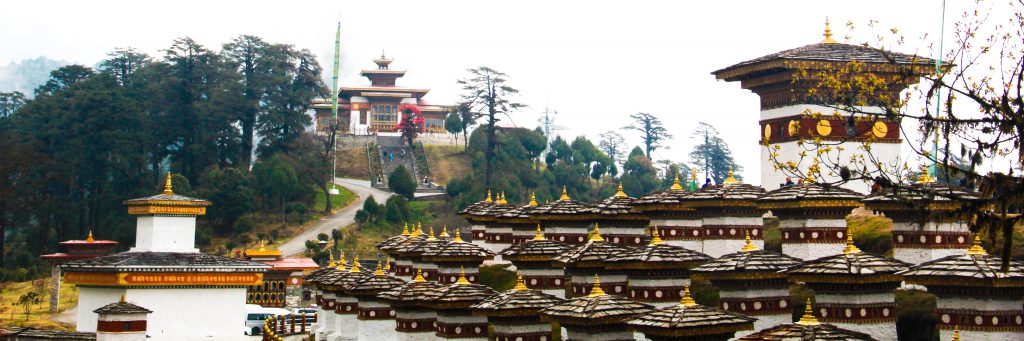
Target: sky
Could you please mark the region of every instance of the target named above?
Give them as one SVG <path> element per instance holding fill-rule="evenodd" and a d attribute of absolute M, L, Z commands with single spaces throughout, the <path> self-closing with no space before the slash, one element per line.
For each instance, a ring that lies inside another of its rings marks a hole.
<path fill-rule="evenodd" d="M 170 2 L 115 1 L 8 1 L 0 13 L 0 65 L 40 56 L 93 66 L 116 47 L 134 47 L 156 57 L 178 37 L 188 36 L 213 49 L 241 34 L 257 35 L 270 42 L 292 44 L 317 54 L 326 72 L 330 70 L 335 28 L 341 22 L 341 85 L 369 84 L 358 71 L 375 67 L 371 60 L 383 52 L 395 59 L 390 68 L 409 70 L 398 86 L 433 89 L 424 99 L 437 105 L 455 103 L 461 91 L 455 80 L 466 76 L 466 68 L 488 66 L 509 74 L 509 85 L 522 91 L 516 101 L 529 105 L 501 124 L 533 128 L 546 107 L 557 111 L 556 124 L 565 128 L 557 132 L 570 139 L 582 134 L 596 142 L 600 133 L 611 130 L 623 132 L 630 147 L 640 144 L 639 134 L 624 130 L 632 113 L 645 112 L 658 116 L 675 137 L 654 155 L 656 160 L 686 161 L 694 143 L 691 132 L 701 120 L 715 126 L 729 145 L 748 182 L 759 183 L 759 97 L 736 84 L 715 80 L 712 71 L 774 52 L 820 42 L 827 16 L 837 40 L 858 43 L 873 37 L 867 21 L 879 21 L 876 31 L 897 28 L 908 42 L 897 51 L 934 56 L 929 47 L 939 35 L 942 0 L 781 1 L 385 1 L 208 1 L 181 0 Z M 949 1 L 946 11 L 947 43 L 952 23 L 971 1 Z M 852 32 L 845 23 L 855 23 Z"/>

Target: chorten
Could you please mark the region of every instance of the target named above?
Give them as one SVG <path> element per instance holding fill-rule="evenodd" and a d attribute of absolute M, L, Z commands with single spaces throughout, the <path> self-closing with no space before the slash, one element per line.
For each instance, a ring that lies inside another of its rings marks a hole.
<path fill-rule="evenodd" d="M 543 226 L 546 235 L 552 240 L 572 244 L 583 244 L 587 242 L 587 234 L 589 227 L 598 216 L 590 204 L 572 200 L 563 185 L 562 194 L 559 199 L 536 207 L 531 212 L 532 216 Z"/>
<path fill-rule="evenodd" d="M 433 281 L 438 281 L 439 268 L 437 264 L 424 258 L 424 255 L 431 253 L 441 248 L 449 242 L 449 237 L 440 237 L 435 234 L 435 229 L 431 226 L 428 231 L 427 238 L 418 242 L 406 243 L 400 248 L 397 256 L 406 261 L 412 263 L 408 268 L 422 269 L 423 276 L 428 280 Z M 402 276 L 410 279 L 414 278 L 415 274 L 408 274 L 410 275 Z"/>
<path fill-rule="evenodd" d="M 485 199 L 474 203 L 468 206 L 457 214 L 467 220 L 471 226 L 472 242 L 478 246 L 485 247 L 485 240 L 486 226 L 485 222 L 490 219 L 490 215 L 485 213 L 494 203 L 489 189 Z"/>
<path fill-rule="evenodd" d="M 528 288 L 522 275 L 518 275 L 517 284 L 513 289 L 493 295 L 472 306 L 474 314 L 486 316 L 487 322 L 494 330 L 488 337 L 498 341 L 533 340 L 551 340 L 552 334 L 552 323 L 542 321 L 538 314 L 540 310 L 565 301 L 561 298 L 547 294 L 539 290 Z"/>
<path fill-rule="evenodd" d="M 736 332 L 743 330 L 751 330 L 756 319 L 740 314 L 716 309 L 697 304 L 690 295 L 688 285 L 678 303 L 634 318 L 627 322 L 631 329 L 641 333 L 648 339 L 654 341 L 671 340 L 692 341 L 724 341 L 732 339 Z"/>
<path fill-rule="evenodd" d="M 453 339 L 486 341 L 488 334 L 487 317 L 473 314 L 470 308 L 474 305 L 498 293 L 489 287 L 482 285 L 470 283 L 463 273 L 455 283 L 440 290 L 436 296 L 423 304 L 428 308 L 435 310 L 437 317 L 436 336 L 443 339 Z"/>
<path fill-rule="evenodd" d="M 565 277 L 569 280 L 565 294 L 567 298 L 584 296 L 588 294 L 591 289 L 595 287 L 591 279 L 596 275 L 602 275 L 606 279 L 605 286 L 613 295 L 625 295 L 628 285 L 627 278 L 623 270 L 608 270 L 607 261 L 612 257 L 631 249 L 628 247 L 607 242 L 600 234 L 599 227 L 595 225 L 594 229 L 586 244 L 577 246 L 562 253 L 552 259 L 554 265 L 565 267 Z"/>
<path fill-rule="evenodd" d="M 681 246 L 694 251 L 701 251 L 703 247 L 702 239 L 699 238 L 702 231 L 701 227 L 702 221 L 696 210 L 686 204 L 689 196 L 696 189 L 690 188 L 685 188 L 680 182 L 677 174 L 672 186 L 667 190 L 640 198 L 634 203 L 634 209 L 649 217 L 649 224 L 657 229 L 661 238 L 671 245 Z M 696 173 L 692 173 L 690 177 L 695 178 Z"/>
<path fill-rule="evenodd" d="M 696 230 L 702 243 L 702 248 L 698 250 L 712 257 L 718 257 L 738 249 L 745 244 L 745 236 L 748 232 L 755 246 L 763 249 L 763 217 L 765 210 L 758 207 L 756 201 L 764 192 L 763 188 L 739 182 L 734 176 L 731 167 L 728 176 L 721 184 L 710 186 L 700 189 L 688 196 L 685 204 L 696 210 L 697 214 L 701 219 L 701 230 Z"/>
<path fill-rule="evenodd" d="M 814 315 L 811 300 L 807 299 L 806 308 L 803 316 L 797 322 L 777 325 L 739 338 L 740 341 L 823 341 L 863 341 L 896 340 L 895 338 L 889 339 L 876 339 L 865 333 L 841 328 L 834 325 L 820 322 Z"/>
<path fill-rule="evenodd" d="M 494 258 L 495 254 L 489 250 L 463 240 L 460 231 L 456 229 L 454 238 L 450 241 L 422 254 L 421 259 L 425 262 L 433 263 L 438 268 L 437 281 L 443 284 L 454 284 L 460 276 L 464 276 L 472 283 L 479 283 L 479 268 L 483 262 Z"/>
<path fill-rule="evenodd" d="M 896 273 L 909 269 L 909 264 L 897 260 L 863 252 L 854 245 L 852 235 L 847 234 L 847 242 L 842 254 L 824 257 L 808 261 L 783 271 L 791 283 L 803 283 L 814 291 L 821 319 L 841 327 L 866 333 L 879 340 L 893 340 L 897 339 L 896 326 L 896 308 L 894 290 L 899 287 L 904 278 Z"/>
<path fill-rule="evenodd" d="M 819 184 L 810 179 L 804 183 L 783 187 L 766 193 L 756 201 L 759 208 L 769 210 L 779 219 L 779 227 L 782 234 L 782 253 L 794 257 L 807 260 L 833 255 L 840 254 L 845 246 L 847 223 L 845 217 L 855 208 L 861 206 L 862 194 L 843 188 Z"/>
<path fill-rule="evenodd" d="M 127 302 L 123 295 L 119 302 L 112 303 L 92 311 L 98 315 L 98 320 L 96 328 L 96 341 L 145 341 L 147 338 L 147 317 L 152 311 L 134 304 Z"/>
<path fill-rule="evenodd" d="M 513 230 L 515 227 L 532 226 L 534 222 L 529 216 L 520 214 L 523 210 L 521 207 L 509 204 L 503 191 L 496 196 L 495 204 L 490 207 L 481 215 L 485 214 L 490 215 L 483 222 L 485 227 L 484 236 L 485 248 L 495 253 L 499 252 L 513 244 Z M 500 259 L 496 261 L 505 262 Z"/>
<path fill-rule="evenodd" d="M 196 217 L 205 214 L 208 201 L 175 194 L 168 174 L 163 192 L 153 196 L 125 201 L 129 214 L 137 216 L 136 243 L 129 251 L 105 256 L 67 262 L 61 266 L 65 274 L 65 280 L 76 285 L 79 293 L 77 331 L 95 331 L 98 316 L 93 311 L 116 300 L 123 295 L 130 301 L 153 311 L 148 320 L 147 332 L 152 340 L 178 340 L 208 337 L 224 340 L 244 339 L 237 327 L 245 325 L 246 287 L 262 284 L 263 274 L 270 266 L 261 263 L 200 253 L 195 246 Z"/>
<path fill-rule="evenodd" d="M 496 216 L 495 223 L 496 231 L 511 231 L 508 238 L 502 237 L 502 244 L 494 240 L 488 240 L 488 242 L 494 244 L 502 250 L 509 246 L 524 242 L 533 238 L 534 234 L 534 227 L 538 224 L 537 220 L 532 217 L 532 210 L 540 204 L 536 200 L 535 193 L 531 193 L 529 202 L 525 205 L 514 207 L 504 211 Z M 503 232 L 502 235 L 507 235 Z"/>
<path fill-rule="evenodd" d="M 324 312 L 316 324 L 323 326 L 323 336 L 320 340 L 331 340 L 341 338 L 354 338 L 356 330 L 350 327 L 357 323 L 358 299 L 346 292 L 347 288 L 354 283 L 361 280 L 369 275 L 368 271 L 360 266 L 358 256 L 354 255 L 350 266 L 345 260 L 343 256 L 339 257 L 340 261 L 335 271 L 330 272 L 317 279 L 317 286 L 322 291 Z"/>
<path fill-rule="evenodd" d="M 959 327 L 964 340 L 1024 340 L 1024 312 L 1020 299 L 1024 294 L 1024 263 L 1011 259 L 1007 272 L 1002 270 L 1002 259 L 988 254 L 982 246 L 979 237 L 975 236 L 973 246 L 965 253 L 945 257 L 913 266 L 909 270 L 899 273 L 907 283 L 926 286 L 929 292 L 937 296 L 936 307 L 937 322 L 941 340 L 950 340 L 955 328 Z"/>
<path fill-rule="evenodd" d="M 653 311 L 655 307 L 645 304 L 636 302 L 622 296 L 606 294 L 602 289 L 599 276 L 595 276 L 593 280 L 593 287 L 589 294 L 573 298 L 540 310 L 539 314 L 544 321 L 556 322 L 567 332 L 563 335 L 563 339 L 574 340 L 592 340 L 596 341 L 611 340 L 633 340 L 634 336 L 626 324 L 630 319 Z"/>
<path fill-rule="evenodd" d="M 356 340 L 364 340 L 383 339 L 394 340 L 396 336 L 394 325 L 396 314 L 392 307 L 385 301 L 378 298 L 378 294 L 406 284 L 403 280 L 386 274 L 382 264 L 378 261 L 376 269 L 372 274 L 363 276 L 344 286 L 343 290 L 348 296 L 353 297 L 357 300 L 356 319 L 355 323 L 338 326 L 342 328 L 355 329 Z"/>
<path fill-rule="evenodd" d="M 620 182 L 617 192 L 612 196 L 594 204 L 593 206 L 598 218 L 593 221 L 599 224 L 604 228 L 604 237 L 612 243 L 630 246 L 639 246 L 644 244 L 646 238 L 645 231 L 649 221 L 646 215 L 634 210 L 633 205 L 638 200 L 626 195 Z"/>
<path fill-rule="evenodd" d="M 402 235 L 398 236 L 403 238 L 394 240 L 383 246 L 379 250 L 394 260 L 391 271 L 390 272 L 401 278 L 411 278 L 415 276 L 415 268 L 412 255 L 407 255 L 407 251 L 428 239 L 428 234 L 423 232 L 421 224 L 411 225 L 408 234 L 404 228 Z"/>
<path fill-rule="evenodd" d="M 690 285 L 690 270 L 713 259 L 707 255 L 680 246 L 670 245 L 661 240 L 656 229 L 652 228 L 652 238 L 648 245 L 624 251 L 608 258 L 606 262 L 609 270 L 617 270 L 624 271 L 628 279 L 628 298 L 659 307 L 666 307 L 675 305 L 682 297 L 685 288 Z"/>
<path fill-rule="evenodd" d="M 438 297 L 439 293 L 447 286 L 434 282 L 429 282 L 422 275 L 421 270 L 417 270 L 417 274 L 413 281 L 380 293 L 377 297 L 394 309 L 397 336 L 396 341 L 418 341 L 435 340 L 435 335 L 437 324 L 436 320 L 437 316 L 435 311 L 426 307 L 426 303 Z"/>
<path fill-rule="evenodd" d="M 500 252 L 501 256 L 512 263 L 528 285 L 532 288 L 541 292 L 561 298 L 565 297 L 564 281 L 565 277 L 564 268 L 551 263 L 554 257 L 570 249 L 568 244 L 550 240 L 546 238 L 538 223 L 534 238 L 530 240 L 512 246 Z"/>
<path fill-rule="evenodd" d="M 693 276 L 708 280 L 719 289 L 719 307 L 724 310 L 743 314 L 758 318 L 754 323 L 754 329 L 758 330 L 791 322 L 792 316 L 792 303 L 790 299 L 789 284 L 784 273 L 779 272 L 801 263 L 800 259 L 781 254 L 760 249 L 750 242 L 737 252 L 731 253 L 711 261 L 692 270 Z"/>
<path fill-rule="evenodd" d="M 84 259 L 102 256 L 109 254 L 116 246 L 118 242 L 110 240 L 98 240 L 93 238 L 93 233 L 90 229 L 86 239 L 82 240 L 70 240 L 58 243 L 60 247 L 64 252 L 42 255 L 39 257 L 52 265 L 51 269 L 50 306 L 50 313 L 54 314 L 58 312 L 62 274 L 59 265 L 69 261 Z"/>

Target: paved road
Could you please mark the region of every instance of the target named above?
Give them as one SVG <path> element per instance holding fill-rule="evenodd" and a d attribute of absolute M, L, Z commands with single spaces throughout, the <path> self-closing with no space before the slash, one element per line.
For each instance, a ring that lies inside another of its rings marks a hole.
<path fill-rule="evenodd" d="M 305 240 L 314 240 L 319 233 L 325 233 L 330 234 L 330 230 L 342 227 L 354 223 L 355 212 L 362 207 L 361 203 L 369 196 L 373 196 L 378 203 L 384 203 L 393 193 L 379 190 L 371 187 L 369 181 L 340 178 L 335 178 L 335 183 L 344 187 L 357 194 L 359 198 L 355 204 L 337 211 L 332 215 L 317 222 L 311 227 L 278 247 L 284 256 L 291 256 L 301 254 L 305 251 Z"/>

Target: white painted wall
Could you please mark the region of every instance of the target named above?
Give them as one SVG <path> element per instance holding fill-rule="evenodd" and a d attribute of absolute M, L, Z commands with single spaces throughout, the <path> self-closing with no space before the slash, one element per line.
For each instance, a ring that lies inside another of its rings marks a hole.
<path fill-rule="evenodd" d="M 195 234 L 196 216 L 168 216 L 154 215 L 152 216 L 138 216 L 135 246 L 131 248 L 129 252 L 182 252 L 195 253 L 200 251 L 195 246 Z"/>
<path fill-rule="evenodd" d="M 85 332 L 95 332 L 97 326 L 98 314 L 94 313 L 94 310 L 112 303 L 119 302 L 121 295 L 125 293 L 125 288 L 102 288 L 98 287 L 78 286 L 79 295 L 76 322 L 76 331 Z M 155 310 L 151 307 L 137 303 L 134 299 L 126 297 L 128 301 L 136 304 L 148 309 Z"/>

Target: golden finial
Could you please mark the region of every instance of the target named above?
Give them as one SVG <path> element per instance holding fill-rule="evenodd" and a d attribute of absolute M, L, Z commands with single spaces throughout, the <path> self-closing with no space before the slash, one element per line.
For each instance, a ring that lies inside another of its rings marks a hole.
<path fill-rule="evenodd" d="M 458 280 L 456 282 L 457 285 L 466 285 L 471 284 L 467 279 L 465 275 L 464 267 L 460 267 L 460 272 Z"/>
<path fill-rule="evenodd" d="M 407 222 L 403 224 L 405 225 L 404 226 L 401 235 L 404 236 L 409 236 L 410 234 L 408 227 L 408 223 Z"/>
<path fill-rule="evenodd" d="M 684 306 L 685 307 L 692 307 L 697 305 L 697 304 L 693 298 L 692 298 L 689 286 L 684 286 L 684 291 L 682 299 L 681 297 L 680 305 Z"/>
<path fill-rule="evenodd" d="M 266 251 L 265 246 L 265 240 L 260 240 L 260 246 L 258 250 L 259 251 Z"/>
<path fill-rule="evenodd" d="M 663 240 L 660 238 L 658 230 L 656 226 L 652 226 L 651 230 L 652 238 L 650 242 L 650 245 L 658 245 L 663 243 Z"/>
<path fill-rule="evenodd" d="M 529 206 L 534 207 L 538 206 L 538 202 L 536 201 L 535 192 L 531 192 Z"/>
<path fill-rule="evenodd" d="M 594 285 L 589 295 L 591 297 L 601 296 L 606 295 L 600 285 L 599 276 L 598 274 L 595 274 L 594 279 Z"/>
<path fill-rule="evenodd" d="M 120 299 L 119 303 L 126 303 L 126 297 L 124 293 L 122 293 Z"/>
<path fill-rule="evenodd" d="M 745 230 L 745 245 L 741 248 L 741 252 L 750 252 L 757 251 L 758 249 L 752 242 L 749 230 Z"/>
<path fill-rule="evenodd" d="M 383 269 L 382 265 L 379 259 L 378 260 L 375 272 L 374 273 L 375 276 L 385 276 L 386 274 Z"/>
<path fill-rule="evenodd" d="M 917 183 L 922 184 L 930 183 L 934 183 L 935 182 L 935 178 L 934 177 L 929 175 L 929 170 L 927 165 L 926 164 L 922 164 L 921 169 L 921 174 L 918 178 Z"/>
<path fill-rule="evenodd" d="M 826 38 L 821 41 L 821 43 L 824 43 L 829 44 L 833 43 L 837 43 L 837 41 L 833 39 L 832 38 L 832 33 L 830 27 L 830 23 L 828 17 L 826 17 L 825 26 L 825 30 L 823 36 Z"/>
<path fill-rule="evenodd" d="M 174 193 L 172 189 L 172 175 L 169 171 L 166 176 L 165 183 L 165 188 L 162 194 L 171 195 L 175 194 Z"/>
<path fill-rule="evenodd" d="M 559 200 L 561 201 L 565 201 L 570 200 L 570 198 L 567 193 L 567 190 L 565 185 L 563 185 L 562 192 L 561 196 Z"/>
<path fill-rule="evenodd" d="M 359 273 L 360 271 L 360 266 L 358 254 L 353 255 L 353 263 L 350 272 L 355 273 Z"/>
<path fill-rule="evenodd" d="M 390 258 L 387 256 L 385 256 L 385 258 L 384 271 L 389 272 L 390 270 Z"/>
<path fill-rule="evenodd" d="M 92 230 L 90 229 L 87 236 L 86 241 L 86 242 L 90 243 L 94 242 L 93 233 L 92 235 Z"/>
<path fill-rule="evenodd" d="M 955 325 L 951 341 L 961 341 L 959 329 L 959 325 Z"/>
<path fill-rule="evenodd" d="M 337 266 L 334 259 L 333 254 L 333 253 L 329 251 L 329 259 L 330 259 L 328 267 L 335 267 Z"/>
<path fill-rule="evenodd" d="M 413 282 L 416 283 L 421 283 L 426 282 L 426 281 L 422 274 L 422 270 L 421 268 L 417 268 L 416 276 L 414 278 Z"/>
<path fill-rule="evenodd" d="M 442 238 L 449 238 L 450 236 L 447 231 L 447 225 L 443 225 L 442 233 L 439 236 Z"/>
<path fill-rule="evenodd" d="M 518 275 L 517 278 L 517 282 L 513 290 L 522 291 L 528 290 L 528 288 L 525 284 L 525 282 L 522 276 L 523 275 Z"/>
<path fill-rule="evenodd" d="M 599 227 L 597 223 L 595 223 L 595 228 L 590 238 L 590 241 L 605 241 L 605 239 L 601 236 L 599 231 Z"/>
<path fill-rule="evenodd" d="M 535 240 L 539 241 L 541 240 L 545 240 L 545 238 L 540 224 L 538 222 L 535 237 L 532 239 Z"/>
<path fill-rule="evenodd" d="M 432 241 L 437 240 L 437 239 L 434 234 L 434 230 L 433 226 L 430 226 L 429 230 L 429 234 L 427 239 L 428 241 Z"/>
<path fill-rule="evenodd" d="M 417 223 L 416 228 L 411 232 L 410 236 L 413 237 L 417 237 L 423 234 L 422 225 L 421 223 Z"/>
<path fill-rule="evenodd" d="M 820 323 L 816 318 L 813 313 L 813 308 L 811 303 L 811 299 L 809 296 L 806 300 L 805 310 L 804 314 L 796 324 L 803 325 L 819 325 Z"/>
<path fill-rule="evenodd" d="M 502 205 L 506 205 L 508 204 L 504 190 L 501 194 L 501 203 Z"/>
<path fill-rule="evenodd" d="M 973 245 L 969 248 L 966 254 L 969 255 L 980 255 L 984 256 L 988 255 L 987 251 L 981 246 L 980 236 L 976 234 L 973 241 Z"/>
<path fill-rule="evenodd" d="M 847 236 L 846 241 L 846 245 L 843 250 L 843 254 L 847 254 L 860 253 L 861 251 L 858 247 L 854 245 L 853 237 L 852 234 L 849 229 L 847 229 L 846 234 Z"/>
<path fill-rule="evenodd" d="M 345 259 L 343 250 L 339 250 L 339 258 L 337 268 L 339 270 L 344 270 L 347 266 L 347 262 Z"/>
<path fill-rule="evenodd" d="M 455 231 L 455 236 L 453 240 L 453 242 L 460 243 L 464 242 L 464 241 L 461 237 L 460 229 L 456 228 Z"/>
<path fill-rule="evenodd" d="M 492 200 L 491 191 L 492 190 L 488 189 L 487 194 L 485 201 L 487 203 L 491 203 L 493 202 Z"/>
<path fill-rule="evenodd" d="M 734 177 L 734 175 L 733 166 L 729 166 L 728 176 L 723 182 L 724 185 L 730 185 L 735 184 L 740 182 Z"/>
<path fill-rule="evenodd" d="M 672 186 L 671 185 L 670 189 L 675 190 L 681 190 L 683 189 L 680 183 L 678 174 L 675 174 L 675 175 Z"/>
<path fill-rule="evenodd" d="M 622 184 L 621 181 L 618 185 L 618 187 L 617 191 L 614 196 L 621 198 L 626 197 L 628 196 L 624 193 Z"/>

